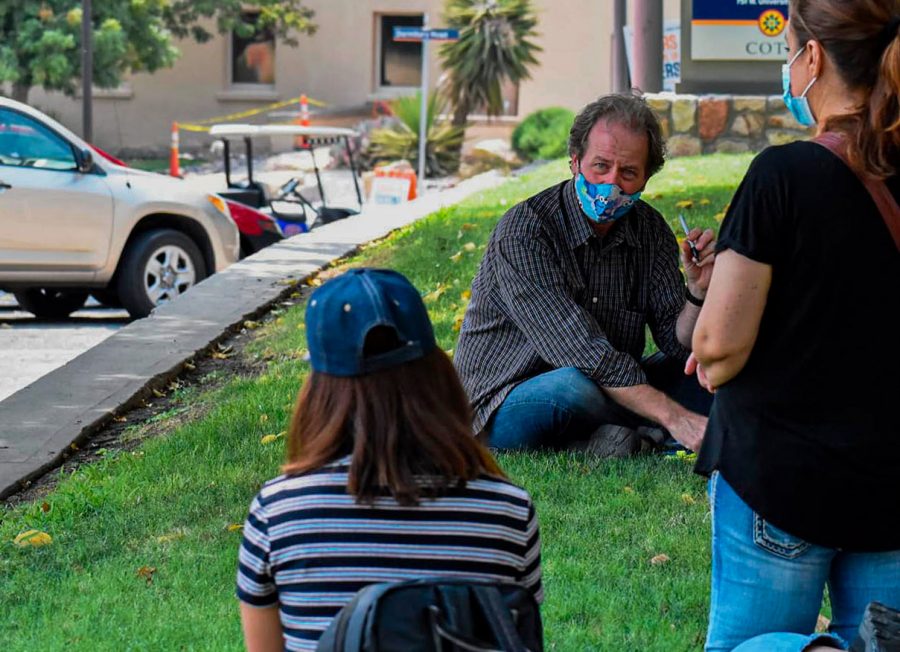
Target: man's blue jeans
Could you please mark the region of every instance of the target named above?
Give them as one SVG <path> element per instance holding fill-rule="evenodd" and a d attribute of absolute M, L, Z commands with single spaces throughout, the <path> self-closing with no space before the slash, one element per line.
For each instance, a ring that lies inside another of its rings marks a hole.
<path fill-rule="evenodd" d="M 742 501 L 719 473 L 713 473 L 708 489 L 712 511 L 712 579 L 711 602 L 706 652 L 800 652 L 814 642 L 840 647 L 853 640 L 867 604 L 876 600 L 894 608 L 900 607 L 900 551 L 881 553 L 849 553 L 814 545 L 778 529 L 758 516 Z M 827 584 L 832 610 L 831 631 L 835 636 L 813 634 Z"/>
<path fill-rule="evenodd" d="M 656 425 L 617 404 L 602 391 L 595 382 L 573 367 L 550 371 L 525 381 L 514 388 L 494 414 L 488 424 L 488 442 L 491 447 L 510 450 L 540 447 L 563 448 L 571 441 L 589 438 L 592 432 L 605 423 L 632 427 Z M 641 362 L 649 384 L 662 391 L 688 409 L 707 416 L 713 397 L 697 383 L 695 376 L 685 376 L 681 362 L 657 353 Z"/>

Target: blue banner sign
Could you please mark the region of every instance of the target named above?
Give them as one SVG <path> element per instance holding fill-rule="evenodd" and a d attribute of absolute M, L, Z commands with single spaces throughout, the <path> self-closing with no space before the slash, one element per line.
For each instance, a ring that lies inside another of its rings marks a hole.
<path fill-rule="evenodd" d="M 395 26 L 393 29 L 393 41 L 401 41 L 414 42 L 428 40 L 454 41 L 459 39 L 459 29 L 425 29 L 418 27 Z"/>
<path fill-rule="evenodd" d="M 789 0 L 693 0 L 691 28 L 691 58 L 697 60 L 784 60 L 787 50 L 784 31 L 787 25 Z"/>

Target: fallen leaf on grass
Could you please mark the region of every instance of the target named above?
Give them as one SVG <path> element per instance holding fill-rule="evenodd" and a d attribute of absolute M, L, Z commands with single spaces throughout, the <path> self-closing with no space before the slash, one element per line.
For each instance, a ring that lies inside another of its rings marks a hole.
<path fill-rule="evenodd" d="M 287 431 L 283 431 L 276 434 L 269 434 L 262 437 L 260 441 L 261 445 L 268 445 L 273 443 L 284 437 Z"/>
<path fill-rule="evenodd" d="M 663 553 L 654 556 L 650 560 L 651 565 L 660 565 L 665 564 L 671 561 L 669 556 Z"/>
<path fill-rule="evenodd" d="M 448 287 L 443 284 L 439 284 L 433 291 L 425 295 L 422 299 L 426 302 L 432 302 L 437 301 L 446 291 Z"/>
<path fill-rule="evenodd" d="M 178 531 L 162 535 L 157 537 L 157 543 L 167 543 L 181 539 L 185 536 L 183 532 Z"/>
<path fill-rule="evenodd" d="M 144 579 L 149 586 L 152 583 L 154 574 L 157 570 L 156 567 L 146 566 L 142 566 L 136 570 L 136 574 L 139 578 Z"/>
<path fill-rule="evenodd" d="M 453 332 L 459 332 L 463 323 L 464 317 L 457 317 L 454 321 L 452 328 Z"/>
<path fill-rule="evenodd" d="M 50 511 L 51 507 L 49 503 L 45 501 L 41 504 L 41 508 L 42 512 L 46 513 Z"/>
<path fill-rule="evenodd" d="M 713 216 L 716 221 L 720 223 L 722 222 L 725 216 L 725 212 L 721 212 L 717 213 Z"/>
<path fill-rule="evenodd" d="M 682 502 L 687 505 L 692 505 L 696 503 L 696 501 L 693 496 L 687 493 L 682 493 L 681 498 Z"/>
<path fill-rule="evenodd" d="M 151 390 L 153 395 L 158 398 L 164 398 L 165 394 L 157 389 L 156 390 L 155 388 Z"/>
<path fill-rule="evenodd" d="M 477 246 L 474 242 L 468 242 L 463 245 L 463 250 L 467 252 L 471 252 L 476 250 Z"/>
<path fill-rule="evenodd" d="M 14 544 L 20 547 L 29 547 L 27 546 L 39 547 L 48 545 L 52 543 L 52 537 L 45 532 L 32 529 L 21 533 L 14 538 Z"/>
<path fill-rule="evenodd" d="M 624 492 L 628 494 L 633 494 L 635 493 L 633 488 L 629 486 L 624 486 L 623 489 Z"/>
<path fill-rule="evenodd" d="M 191 362 L 185 362 L 183 366 L 184 366 L 184 368 L 190 371 L 196 370 L 196 366 Z"/>
<path fill-rule="evenodd" d="M 463 231 L 469 231 L 477 228 L 477 224 L 469 223 L 465 223 L 461 225 L 460 229 Z"/>
<path fill-rule="evenodd" d="M 312 277 L 314 278 L 309 278 L 306 280 L 306 284 L 311 287 L 317 287 L 322 285 L 322 281 L 321 279 L 317 277 Z"/>
<path fill-rule="evenodd" d="M 470 300 L 471 296 L 471 291 L 469 290 L 465 290 L 460 294 L 460 298 L 464 301 L 466 301 Z"/>
<path fill-rule="evenodd" d="M 295 279 L 282 279 L 278 281 L 277 282 L 278 285 L 289 286 L 293 286 L 297 284 L 299 282 Z"/>
<path fill-rule="evenodd" d="M 445 354 L 452 359 L 453 353 L 454 353 L 454 349 L 447 349 L 449 350 L 445 350 Z"/>
<path fill-rule="evenodd" d="M 675 203 L 676 208 L 683 209 L 691 209 L 694 204 L 693 200 L 681 200 Z"/>
<path fill-rule="evenodd" d="M 455 254 L 449 257 L 449 258 L 452 262 L 457 263 L 462 259 L 463 253 L 464 252 L 460 251 Z"/>
<path fill-rule="evenodd" d="M 698 203 L 701 206 L 706 206 L 710 204 L 712 202 L 707 198 L 701 198 Z"/>
<path fill-rule="evenodd" d="M 243 524 L 233 523 L 234 524 L 229 524 L 226 528 L 227 531 L 232 532 L 237 532 L 242 530 L 243 528 Z"/>
<path fill-rule="evenodd" d="M 269 419 L 269 417 L 267 414 L 263 413 L 264 414 L 261 414 L 259 418 L 259 422 L 262 424 L 266 423 Z"/>
<path fill-rule="evenodd" d="M 214 359 L 221 360 L 226 360 L 230 358 L 232 354 L 225 353 L 218 351 L 214 351 L 210 356 Z"/>
<path fill-rule="evenodd" d="M 244 320 L 243 325 L 246 329 L 251 330 L 257 329 L 261 326 L 260 322 L 251 320 Z"/>

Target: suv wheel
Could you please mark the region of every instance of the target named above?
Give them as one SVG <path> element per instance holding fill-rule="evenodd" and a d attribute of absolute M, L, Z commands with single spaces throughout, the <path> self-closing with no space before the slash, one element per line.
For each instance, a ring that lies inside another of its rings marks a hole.
<path fill-rule="evenodd" d="M 122 258 L 116 292 L 122 304 L 133 318 L 144 318 L 157 306 L 173 300 L 206 277 L 206 266 L 197 245 L 185 234 L 171 229 L 158 229 L 139 234 L 128 246 Z"/>
<path fill-rule="evenodd" d="M 76 289 L 31 288 L 13 292 L 20 307 L 29 312 L 33 313 L 36 317 L 46 319 L 63 319 L 83 306 L 88 296 L 88 291 Z"/>

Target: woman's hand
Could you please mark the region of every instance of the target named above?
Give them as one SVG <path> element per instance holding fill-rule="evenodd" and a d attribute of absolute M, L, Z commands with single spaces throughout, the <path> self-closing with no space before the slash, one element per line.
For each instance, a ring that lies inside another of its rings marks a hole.
<path fill-rule="evenodd" d="M 710 393 L 715 393 L 716 389 L 712 385 L 705 372 L 702 365 L 698 361 L 693 353 L 691 353 L 686 362 L 684 371 L 686 375 L 692 375 L 696 374 L 699 384 Z"/>

